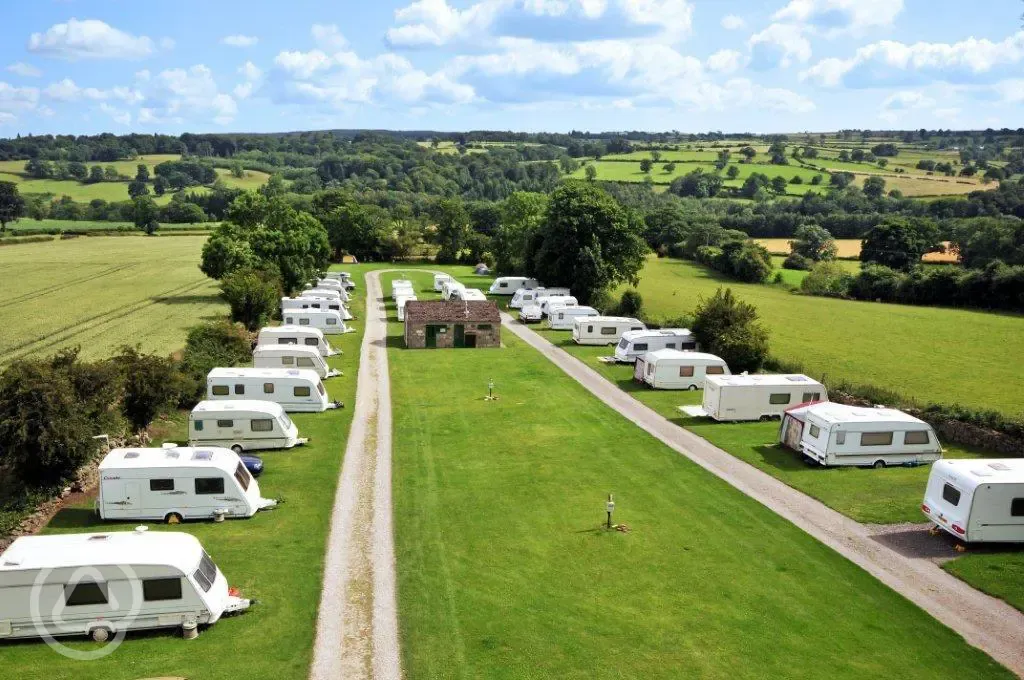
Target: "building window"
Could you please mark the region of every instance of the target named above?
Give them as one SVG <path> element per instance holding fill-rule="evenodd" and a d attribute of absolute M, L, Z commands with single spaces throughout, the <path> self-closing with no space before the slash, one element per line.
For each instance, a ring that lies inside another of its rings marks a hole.
<path fill-rule="evenodd" d="M 108 603 L 106 584 L 89 581 L 82 581 L 77 584 L 64 586 L 66 606 L 82 606 L 106 604 Z"/>
<path fill-rule="evenodd" d="M 724 368 L 721 366 L 713 365 L 706 367 L 706 372 L 705 370 L 706 375 L 724 375 Z"/>
<path fill-rule="evenodd" d="M 222 428 L 233 428 L 233 420 L 223 420 L 219 419 L 215 422 L 217 422 L 217 427 Z"/>
<path fill-rule="evenodd" d="M 836 433 L 836 445 L 844 445 L 846 437 L 845 438 L 846 433 L 844 431 L 840 431 Z"/>
<path fill-rule="evenodd" d="M 773 405 L 779 405 L 786 404 L 790 403 L 791 397 L 790 393 L 774 393 L 770 394 L 769 403 Z"/>
<path fill-rule="evenodd" d="M 478 331 L 488 331 L 492 330 L 492 325 L 490 324 L 478 324 L 476 328 L 477 328 Z"/>
<path fill-rule="evenodd" d="M 602 327 L 599 332 L 603 335 L 617 335 L 619 330 L 615 327 Z"/>
<path fill-rule="evenodd" d="M 680 366 L 679 371 L 679 377 L 690 377 L 694 376 L 695 367 L 691 365 L 689 366 Z"/>
<path fill-rule="evenodd" d="M 961 497 L 961 492 L 950 484 L 946 483 L 943 488 L 942 495 L 943 500 L 955 507 L 959 504 Z"/>
<path fill-rule="evenodd" d="M 239 395 L 245 395 L 245 388 L 244 384 L 234 384 L 234 394 Z"/>
<path fill-rule="evenodd" d="M 203 429 L 203 421 L 201 420 L 195 420 L 197 421 L 193 421 L 193 426 L 195 431 L 202 431 Z"/>
<path fill-rule="evenodd" d="M 275 386 L 273 382 L 268 382 L 263 384 L 263 392 L 266 394 L 273 394 L 275 390 Z"/>
<path fill-rule="evenodd" d="M 174 491 L 174 479 L 151 479 L 149 483 L 150 491 Z"/>
<path fill-rule="evenodd" d="M 636 343 L 634 346 L 634 350 L 638 352 L 645 351 L 647 351 L 648 347 L 648 343 Z"/>
<path fill-rule="evenodd" d="M 282 365 L 289 366 L 294 365 L 295 361 L 295 358 L 291 356 L 282 356 L 281 361 Z"/>
<path fill-rule="evenodd" d="M 225 396 L 229 394 L 229 387 L 226 385 L 213 385 L 212 388 L 212 394 L 218 396 Z"/>
<path fill-rule="evenodd" d="M 1011 516 L 1016 517 L 1024 517 L 1024 498 L 1014 498 L 1011 502 L 1011 508 L 1010 512 Z"/>
<path fill-rule="evenodd" d="M 142 584 L 143 588 L 144 601 L 156 601 L 179 600 L 182 598 L 182 587 L 180 578 L 160 578 L 158 579 L 145 579 Z"/>
<path fill-rule="evenodd" d="M 893 440 L 893 432 L 863 432 L 861 435 L 860 442 L 862 446 L 888 446 L 892 444 Z"/>
<path fill-rule="evenodd" d="M 297 357 L 297 366 L 301 367 L 312 368 L 314 367 L 314 363 L 312 359 L 308 357 Z"/>
<path fill-rule="evenodd" d="M 810 436 L 816 439 L 820 436 L 820 428 L 815 425 L 810 425 L 809 432 Z"/>
<path fill-rule="evenodd" d="M 815 401 L 820 401 L 820 392 L 807 392 L 802 394 L 802 402 L 805 403 Z"/>
<path fill-rule="evenodd" d="M 293 395 L 297 397 L 309 397 L 311 393 L 310 387 L 306 386 L 295 386 L 293 389 Z"/>
<path fill-rule="evenodd" d="M 204 495 L 223 494 L 225 487 L 223 478 L 218 477 L 216 478 L 199 478 L 195 479 L 195 493 L 198 495 Z"/>
<path fill-rule="evenodd" d="M 921 445 L 929 443 L 929 433 L 925 429 L 920 431 L 912 431 L 904 433 L 904 445 Z"/>
<path fill-rule="evenodd" d="M 251 419 L 251 430 L 254 432 L 269 432 L 273 431 L 273 419 Z"/>

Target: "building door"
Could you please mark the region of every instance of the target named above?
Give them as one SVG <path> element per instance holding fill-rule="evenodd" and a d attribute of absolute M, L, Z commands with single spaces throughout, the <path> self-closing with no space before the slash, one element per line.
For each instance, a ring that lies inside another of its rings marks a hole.
<path fill-rule="evenodd" d="M 426 328 L 426 348 L 437 348 L 437 335 L 438 327 L 433 325 L 428 325 Z"/>
<path fill-rule="evenodd" d="M 465 334 L 465 342 L 464 344 L 466 348 L 475 348 L 477 343 L 477 334 Z"/>
<path fill-rule="evenodd" d="M 465 347 L 465 328 L 463 324 L 456 324 L 454 328 L 454 347 L 458 348 Z"/>

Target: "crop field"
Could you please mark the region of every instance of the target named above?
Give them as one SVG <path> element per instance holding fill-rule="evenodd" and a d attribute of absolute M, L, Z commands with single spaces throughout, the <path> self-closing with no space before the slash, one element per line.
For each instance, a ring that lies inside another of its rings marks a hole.
<path fill-rule="evenodd" d="M 400 632 L 406 677 L 571 678 L 812 678 L 828 667 L 830 677 L 937 677 L 953 666 L 962 677 L 1006 677 L 1006 672 L 922 611 L 808 535 L 647 435 L 604 405 L 526 345 L 507 332 L 502 350 L 404 350 L 396 337 L 388 344 L 393 402 L 407 406 L 394 410 L 394 496 Z M 628 533 L 602 530 L 606 494 L 615 493 L 615 521 L 629 526 Z M 430 286 L 428 275 L 413 275 L 417 290 Z M 482 399 L 492 378 L 499 400 Z M 829 630 L 828 645 L 807 632 Z M 446 383 L 439 399 L 438 380 L 459 375 Z"/>
<path fill-rule="evenodd" d="M 640 277 L 639 289 L 648 312 L 663 319 L 691 312 L 700 298 L 711 296 L 718 287 L 731 287 L 740 299 L 755 305 L 770 333 L 771 354 L 785 360 L 800 362 L 812 375 L 887 388 L 921 402 L 956 403 L 1020 416 L 1024 402 L 1024 373 L 1010 370 L 1024 354 L 1024 318 L 1018 315 L 918 306 L 895 305 L 796 295 L 776 286 L 737 283 L 699 265 L 685 261 L 650 258 Z M 966 356 L 970 357 L 971 371 L 958 370 Z"/>
<path fill-rule="evenodd" d="M 4 676 L 24 680 L 133 680 L 143 677 L 183 677 L 207 680 L 305 680 L 309 673 L 321 587 L 324 552 L 336 486 L 351 421 L 350 408 L 321 413 L 292 415 L 302 436 L 311 437 L 311 444 L 288 451 L 260 452 L 267 468 L 259 480 L 263 496 L 285 500 L 279 508 L 261 513 L 250 519 L 222 522 L 188 522 L 178 528 L 197 537 L 231 583 L 259 603 L 241 615 L 225 618 L 201 632 L 199 638 L 186 643 L 175 630 L 129 635 L 121 647 L 105 658 L 87 663 L 65 659 L 38 640 L 0 644 Z M 345 354 L 328 359 L 330 364 L 346 373 L 324 382 L 330 397 L 350 404 L 354 400 L 358 357 L 363 325 L 355 322 L 358 332 L 330 338 L 333 345 L 342 348 Z M 114 530 L 128 531 L 139 522 L 104 523 L 94 516 L 91 500 L 60 511 L 46 530 L 50 533 Z M 182 423 L 171 424 L 166 439 L 181 442 L 187 437 Z M 66 644 L 79 651 L 97 647 L 89 641 L 71 641 Z M 363 309 L 362 299 L 355 297 L 352 310 Z M 163 525 L 149 524 L 151 531 L 169 530 Z"/>
<path fill-rule="evenodd" d="M 104 357 L 122 345 L 140 345 L 144 351 L 169 353 L 183 346 L 186 328 L 226 312 L 227 306 L 220 300 L 218 286 L 199 271 L 198 263 L 205 236 L 147 237 L 131 235 L 120 237 L 90 237 L 20 245 L 0 249 L 0 277 L 4 282 L 4 298 L 0 302 L 0 324 L 6 330 L 0 337 L 0 365 L 31 355 L 48 354 L 60 348 L 80 345 L 83 357 Z"/>
<path fill-rule="evenodd" d="M 836 239 L 837 251 L 837 258 L 859 258 L 862 243 L 861 239 Z M 754 240 L 766 247 L 774 255 L 788 255 L 791 251 L 790 243 L 792 239 L 784 238 L 762 238 Z M 959 260 L 954 252 L 944 252 L 942 253 L 927 253 L 921 260 L 926 263 L 946 264 L 955 263 Z M 949 242 L 943 242 L 945 246 L 949 247 Z"/>

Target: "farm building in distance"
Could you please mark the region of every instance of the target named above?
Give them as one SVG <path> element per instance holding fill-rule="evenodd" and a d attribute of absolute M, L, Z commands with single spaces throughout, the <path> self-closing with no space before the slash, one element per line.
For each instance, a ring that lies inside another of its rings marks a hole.
<path fill-rule="evenodd" d="M 408 348 L 499 347 L 501 342 L 500 333 L 501 323 L 499 310 L 493 301 L 421 301 L 409 300 L 405 306 L 405 343 Z"/>

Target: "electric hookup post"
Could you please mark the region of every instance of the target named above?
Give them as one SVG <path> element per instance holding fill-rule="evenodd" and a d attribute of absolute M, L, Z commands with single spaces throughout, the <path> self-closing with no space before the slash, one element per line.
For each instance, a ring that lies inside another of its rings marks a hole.
<path fill-rule="evenodd" d="M 607 522 L 607 528 L 610 529 L 612 528 L 612 516 L 614 511 L 615 505 L 612 494 L 609 494 L 606 504 Z"/>

